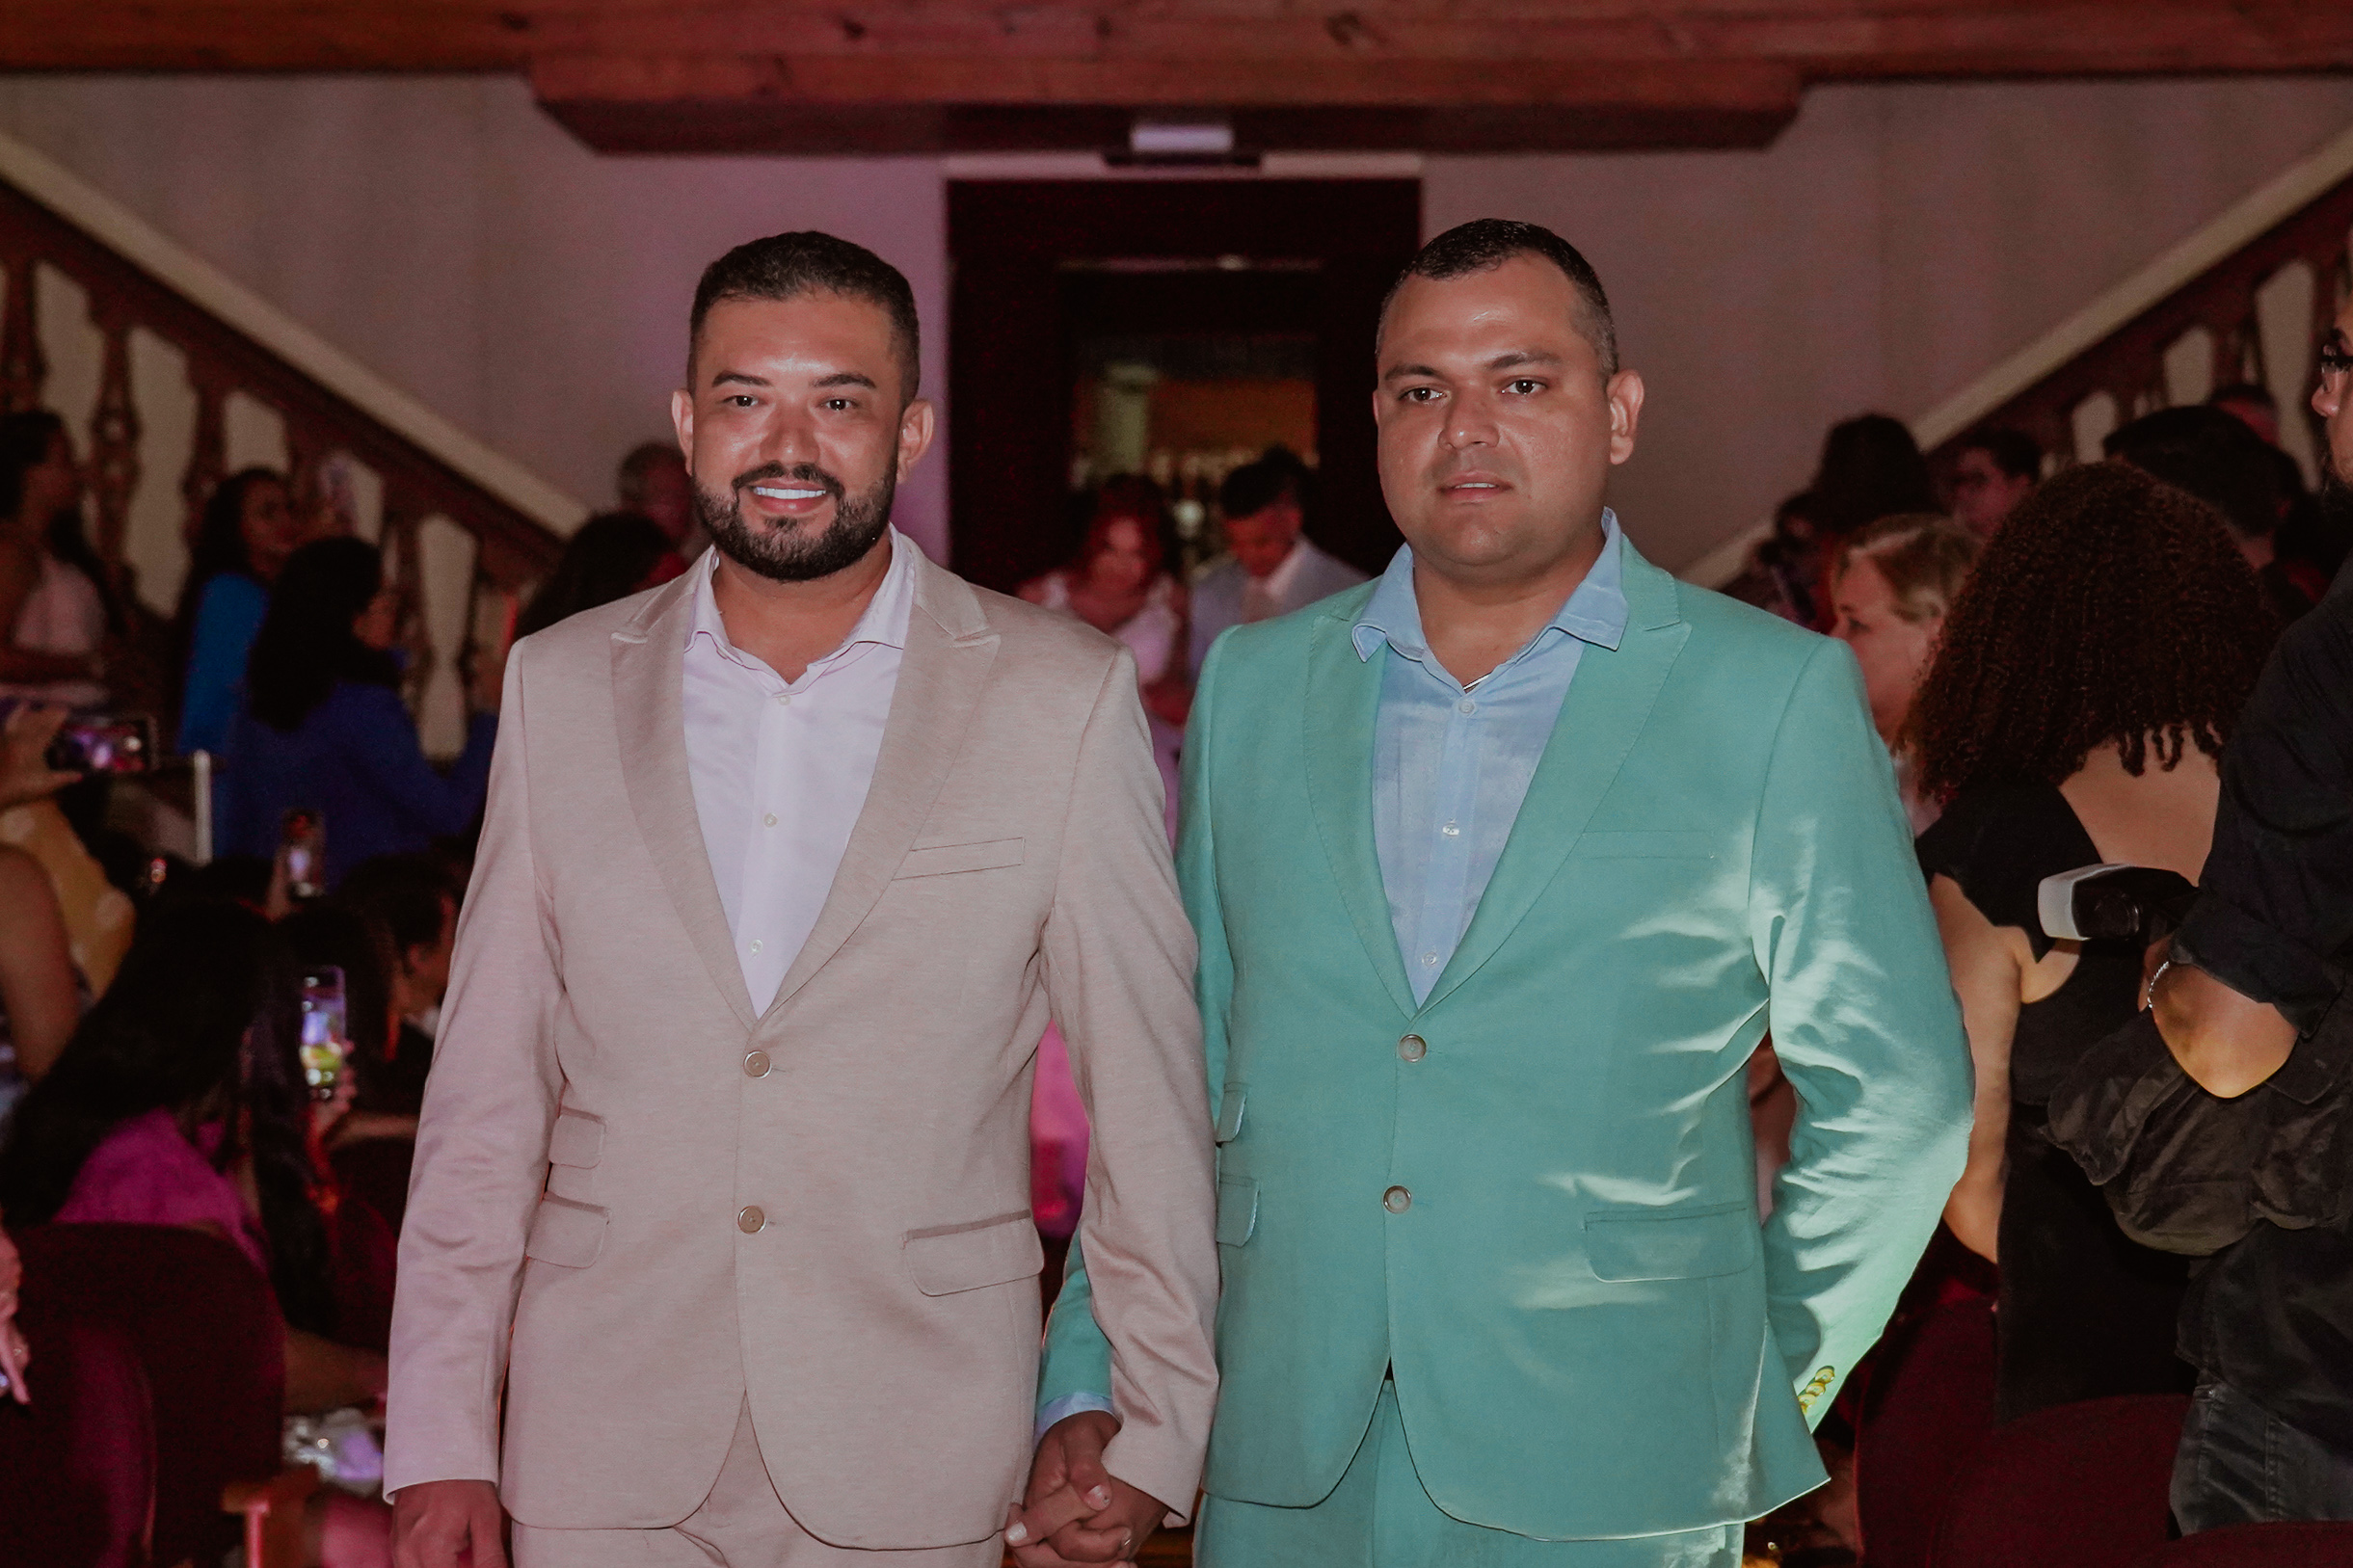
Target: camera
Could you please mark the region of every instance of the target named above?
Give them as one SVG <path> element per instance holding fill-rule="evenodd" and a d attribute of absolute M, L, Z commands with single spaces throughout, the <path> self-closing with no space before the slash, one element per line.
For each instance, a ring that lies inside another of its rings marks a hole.
<path fill-rule="evenodd" d="M 2169 870 L 2104 863 L 2044 878 L 2038 889 L 2038 913 L 2045 933 L 2055 940 L 2091 941 L 2125 940 L 2146 946 L 2174 930 L 2187 914 L 2197 888 L 2180 874 Z"/>

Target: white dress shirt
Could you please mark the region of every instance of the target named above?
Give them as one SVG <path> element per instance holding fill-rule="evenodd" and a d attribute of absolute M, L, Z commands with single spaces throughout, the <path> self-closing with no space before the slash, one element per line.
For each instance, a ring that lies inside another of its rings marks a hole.
<path fill-rule="evenodd" d="M 719 552 L 707 550 L 695 563 L 694 614 L 682 666 L 684 740 L 693 796 L 707 853 L 750 998 L 764 1013 L 817 919 L 870 785 L 898 674 L 914 600 L 914 546 L 893 528 L 891 564 L 871 601 L 843 643 L 789 684 L 766 663 L 731 643 L 711 587 Z"/>

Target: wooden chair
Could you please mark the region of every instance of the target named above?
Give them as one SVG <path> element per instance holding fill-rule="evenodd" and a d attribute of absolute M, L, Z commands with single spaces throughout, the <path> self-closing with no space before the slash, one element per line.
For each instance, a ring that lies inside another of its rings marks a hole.
<path fill-rule="evenodd" d="M 1979 1297 L 1945 1302 L 1928 1309 L 1909 1329 L 1881 1347 L 1858 1433 L 1854 1474 L 1864 1560 L 1873 1568 L 1927 1568 L 1941 1520 L 1963 1472 L 1994 1428 L 1996 1342 L 1992 1299 Z"/>

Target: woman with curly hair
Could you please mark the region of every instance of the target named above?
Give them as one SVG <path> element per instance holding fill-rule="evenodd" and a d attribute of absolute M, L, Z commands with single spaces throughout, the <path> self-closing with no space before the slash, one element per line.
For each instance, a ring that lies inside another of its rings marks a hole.
<path fill-rule="evenodd" d="M 1947 805 L 1918 844 L 1978 1071 L 1970 1159 L 1945 1213 L 1958 1238 L 2000 1266 L 1998 1419 L 2087 1397 L 2188 1389 L 2191 1371 L 2173 1353 L 2184 1262 L 2128 1242 L 2079 1168 L 2045 1135 L 2047 1097 L 2085 1047 L 2131 1020 L 2139 1002 L 2142 953 L 2131 942 L 2054 942 L 2042 932 L 2035 897 L 2044 877 L 2102 862 L 2164 867 L 2195 880 L 2206 857 L 2219 786 L 2216 759 L 2276 631 L 2254 578 L 2216 515 L 2200 500 L 2113 462 L 2074 468 L 2041 487 L 1992 542 L 1952 610 L 1907 731 L 1923 793 Z"/>

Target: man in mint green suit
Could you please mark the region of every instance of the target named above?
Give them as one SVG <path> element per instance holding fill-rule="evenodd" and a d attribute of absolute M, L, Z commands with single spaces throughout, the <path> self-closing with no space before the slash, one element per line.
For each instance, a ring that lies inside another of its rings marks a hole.
<path fill-rule="evenodd" d="M 1853 660 L 1842 646 L 1675 580 L 1639 556 L 1601 502 L 1608 467 L 1631 455 L 1644 388 L 1617 360 L 1606 298 L 1582 256 L 1545 229 L 1484 220 L 1431 241 L 1385 307 L 1376 397 L 1384 492 L 1408 543 L 1383 579 L 1220 639 L 1202 672 L 1188 739 L 1180 880 L 1202 944 L 1198 983 L 1217 1146 L 1221 1385 L 1196 1550 L 1205 1568 L 1400 1568 L 1534 1563 L 1593 1568 L 1738 1564 L 1742 1524 L 1824 1480 L 1808 1428 L 1882 1329 L 1962 1166 L 1970 1115 L 1970 1063 L 1920 874 Z M 1010 1535 L 1028 1564 L 1126 1558 L 1179 1499 L 1149 1499 L 1102 1468 L 1112 1372 L 1077 1256 L 1049 1330 L 1033 1482 Z M 1745 1066 L 1768 1030 L 1803 1105 L 1769 1218 L 1760 1227 Z"/>

